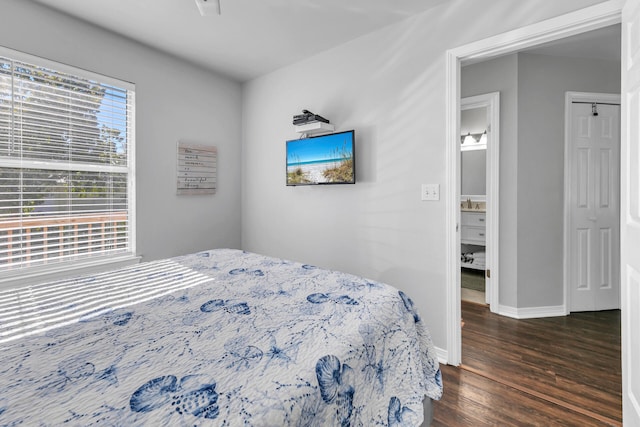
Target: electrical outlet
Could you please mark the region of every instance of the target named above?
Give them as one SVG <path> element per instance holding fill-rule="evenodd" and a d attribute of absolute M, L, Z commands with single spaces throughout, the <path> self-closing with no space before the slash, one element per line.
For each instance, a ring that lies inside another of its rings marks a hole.
<path fill-rule="evenodd" d="M 439 200 L 439 184 L 422 184 L 421 200 L 426 201 L 435 201 Z"/>

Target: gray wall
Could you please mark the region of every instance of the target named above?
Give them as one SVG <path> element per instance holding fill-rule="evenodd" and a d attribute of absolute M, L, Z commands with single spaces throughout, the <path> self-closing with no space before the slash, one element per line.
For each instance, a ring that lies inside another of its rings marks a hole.
<path fill-rule="evenodd" d="M 558 57 L 522 53 L 464 67 L 462 71 L 462 97 L 497 91 L 501 91 L 500 217 L 500 305 L 518 308 L 558 306 L 563 304 L 563 263 L 564 113 L 565 91 L 620 93 L 620 66 L 619 62 Z"/>
<path fill-rule="evenodd" d="M 435 202 L 420 201 L 420 183 L 439 183 L 442 196 L 455 190 L 446 187 L 445 106 L 446 50 L 599 2 L 590 0 L 570 0 L 559 2 L 519 1 L 516 8 L 512 0 L 452 0 L 426 12 L 244 84 L 243 97 L 243 138 L 242 245 L 244 249 L 299 260 L 330 268 L 343 270 L 387 282 L 404 290 L 412 297 L 430 328 L 436 346 L 446 349 L 446 225 L 444 197 Z M 285 140 L 297 137 L 291 124 L 291 117 L 306 108 L 329 118 L 339 130 L 356 129 L 358 184 L 352 185 L 312 187 L 285 187 Z M 515 158 L 515 129 L 510 143 L 508 131 L 503 138 Z M 513 220 L 505 225 L 505 238 L 515 239 Z M 515 203 L 518 199 L 505 197 L 504 202 Z M 509 173 L 510 164 L 502 177 L 516 176 Z M 516 109 L 515 103 L 502 107 Z M 515 294 L 509 296 L 515 306 Z"/>
<path fill-rule="evenodd" d="M 518 235 L 518 307 L 532 307 L 561 305 L 563 301 L 563 231 L 564 149 L 564 108 L 566 91 L 620 93 L 620 62 L 557 57 L 531 54 L 518 54 Z"/>
<path fill-rule="evenodd" d="M 138 252 L 146 261 L 213 247 L 240 247 L 240 192 L 241 114 L 241 87 L 238 83 L 193 66 L 149 48 L 24 0 L 2 0 L 0 7 L 0 43 L 5 47 L 135 83 L 136 87 L 136 168 L 137 194 L 137 238 Z M 204 144 L 216 144 L 219 152 L 218 191 L 215 196 L 176 196 L 176 142 L 181 139 Z"/>

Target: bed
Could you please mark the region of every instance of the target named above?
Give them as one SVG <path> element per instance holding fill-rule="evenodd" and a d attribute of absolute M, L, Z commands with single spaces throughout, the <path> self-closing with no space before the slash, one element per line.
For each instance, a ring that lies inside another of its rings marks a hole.
<path fill-rule="evenodd" d="M 174 258 L 143 263 L 109 272 L 0 293 L 0 425 L 41 425 L 302 426 L 420 426 L 423 422 L 423 413 L 429 413 L 429 405 L 443 393 L 441 375 L 430 335 L 409 297 L 393 287 L 359 277 L 299 263 L 231 249 L 217 249 Z"/>

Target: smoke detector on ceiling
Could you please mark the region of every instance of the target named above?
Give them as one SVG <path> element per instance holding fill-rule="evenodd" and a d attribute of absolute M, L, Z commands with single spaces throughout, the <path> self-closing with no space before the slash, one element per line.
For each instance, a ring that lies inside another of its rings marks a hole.
<path fill-rule="evenodd" d="M 221 15 L 220 0 L 195 0 L 197 6 L 202 16 L 217 15 Z"/>

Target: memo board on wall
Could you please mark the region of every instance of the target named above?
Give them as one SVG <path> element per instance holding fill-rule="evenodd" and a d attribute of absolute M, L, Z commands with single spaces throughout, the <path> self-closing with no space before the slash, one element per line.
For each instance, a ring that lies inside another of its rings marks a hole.
<path fill-rule="evenodd" d="M 217 186 L 217 147 L 205 145 L 195 144 L 179 141 L 177 145 L 177 195 L 215 194 Z"/>

